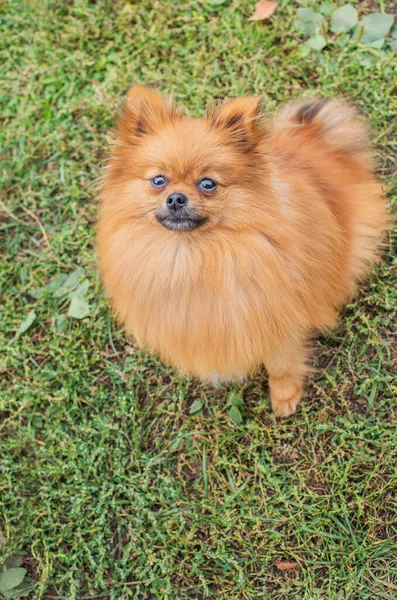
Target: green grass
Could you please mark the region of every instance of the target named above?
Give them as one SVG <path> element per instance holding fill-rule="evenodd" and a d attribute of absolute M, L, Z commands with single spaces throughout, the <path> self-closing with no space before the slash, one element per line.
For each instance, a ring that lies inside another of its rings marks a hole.
<path fill-rule="evenodd" d="M 364 48 L 331 46 L 319 56 L 298 54 L 300 39 L 292 27 L 297 4 L 283 1 L 269 24 L 246 22 L 255 2 L 232 0 L 213 10 L 206 1 L 118 1 L 4 1 L 1 6 L 0 66 L 2 127 L 0 131 L 1 206 L 6 208 L 1 221 L 0 458 L 0 562 L 22 554 L 30 598 L 194 599 L 393 599 L 397 597 L 396 457 L 397 335 L 396 236 L 389 234 L 384 260 L 341 318 L 339 328 L 315 343 L 317 372 L 295 417 L 278 422 L 270 410 L 265 372 L 259 372 L 240 387 L 213 388 L 181 377 L 155 358 L 138 350 L 112 319 L 99 283 L 94 246 L 95 183 L 105 156 L 109 129 L 123 93 L 134 82 L 155 82 L 186 105 L 191 114 L 201 115 L 207 101 L 250 92 L 261 94 L 269 112 L 287 99 L 311 92 L 350 98 L 372 123 L 379 174 L 393 208 L 397 208 L 396 147 L 396 56 L 372 49 L 369 61 Z M 80 321 L 67 316 L 73 283 L 54 279 L 73 272 L 77 283 L 88 283 L 89 316 Z M 244 422 L 237 426 L 228 416 L 227 398 L 231 392 L 243 399 Z M 359 12 L 390 9 L 392 2 L 360 2 Z M 279 560 L 298 562 L 301 570 L 280 571 L 274 563 Z M 32 310 L 37 317 L 24 334 L 17 331 Z M 188 412 L 195 399 L 204 405 L 196 415 Z"/>

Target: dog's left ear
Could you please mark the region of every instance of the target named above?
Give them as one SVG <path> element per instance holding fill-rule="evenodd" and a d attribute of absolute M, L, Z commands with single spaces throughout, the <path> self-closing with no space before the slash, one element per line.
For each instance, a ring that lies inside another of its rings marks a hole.
<path fill-rule="evenodd" d="M 219 129 L 223 131 L 228 135 L 232 141 L 245 150 L 250 150 L 254 148 L 264 136 L 264 122 L 261 99 L 255 97 L 243 96 L 220 105 L 215 110 L 209 111 L 207 118 L 209 119 L 211 126 Z"/>

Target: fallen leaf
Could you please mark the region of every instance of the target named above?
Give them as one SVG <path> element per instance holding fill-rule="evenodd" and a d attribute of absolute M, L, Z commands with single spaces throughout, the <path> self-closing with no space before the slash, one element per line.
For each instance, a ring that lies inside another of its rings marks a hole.
<path fill-rule="evenodd" d="M 189 413 L 191 415 L 193 415 L 201 411 L 203 407 L 203 401 L 201 400 L 195 400 L 192 404 L 190 408 Z"/>
<path fill-rule="evenodd" d="M 55 325 L 57 330 L 63 332 L 67 331 L 68 327 L 68 322 L 64 315 L 56 315 L 55 320 Z"/>
<path fill-rule="evenodd" d="M 250 21 L 256 21 L 265 19 L 270 18 L 276 9 L 278 3 L 270 1 L 261 1 L 256 3 L 254 12 L 252 16 L 247 19 Z"/>
<path fill-rule="evenodd" d="M 320 52 L 327 45 L 326 42 L 325 38 L 321 35 L 315 35 L 307 40 L 304 44 L 304 46 L 310 50 L 314 50 Z"/>
<path fill-rule="evenodd" d="M 74 289 L 77 285 L 79 280 L 82 276 L 84 273 L 84 269 L 81 267 L 77 267 L 73 272 L 69 274 L 63 284 L 63 286 L 69 289 Z"/>
<path fill-rule="evenodd" d="M 20 568 L 24 561 L 24 556 L 22 555 L 17 555 L 19 554 L 8 557 L 5 562 L 5 567 L 9 569 L 12 568 Z"/>
<path fill-rule="evenodd" d="M 79 284 L 75 290 L 74 291 L 72 295 L 80 298 L 84 298 L 85 297 L 89 287 L 89 282 L 88 280 L 84 280 L 83 282 Z"/>
<path fill-rule="evenodd" d="M 364 26 L 363 34 L 360 40 L 362 44 L 370 44 L 384 38 L 389 32 L 393 25 L 393 15 L 382 13 L 373 13 L 363 17 L 356 26 L 354 33 L 358 34 L 360 26 Z"/>
<path fill-rule="evenodd" d="M 227 399 L 226 406 L 240 406 L 244 405 L 244 401 L 243 400 L 234 389 L 229 394 Z"/>
<path fill-rule="evenodd" d="M 241 412 L 237 406 L 232 406 L 229 410 L 228 414 L 229 418 L 235 422 L 235 424 L 240 425 L 243 421 L 243 417 L 241 413 Z"/>
<path fill-rule="evenodd" d="M 302 568 L 300 567 L 299 563 L 288 561 L 277 561 L 273 564 L 275 564 L 276 568 L 282 571 L 295 570 L 299 570 Z"/>
<path fill-rule="evenodd" d="M 71 297 L 71 301 L 68 312 L 68 316 L 77 319 L 83 319 L 89 315 L 90 309 L 88 303 L 83 299 L 76 296 Z"/>
<path fill-rule="evenodd" d="M 3 594 L 13 589 L 19 585 L 23 580 L 27 572 L 26 568 L 10 568 L 0 574 L 0 592 Z"/>
<path fill-rule="evenodd" d="M 297 9 L 296 18 L 294 22 L 294 26 L 296 30 L 301 31 L 308 36 L 312 36 L 317 33 L 318 30 L 321 30 L 321 27 L 325 20 L 324 16 L 310 9 L 301 7 Z"/>
<path fill-rule="evenodd" d="M 21 324 L 18 331 L 18 335 L 20 335 L 26 332 L 31 326 L 35 320 L 36 318 L 36 313 L 34 310 L 30 311 L 25 319 Z"/>
<path fill-rule="evenodd" d="M 318 8 L 319 12 L 325 16 L 328 17 L 332 12 L 336 10 L 336 5 L 331 2 L 323 2 Z"/>
<path fill-rule="evenodd" d="M 350 4 L 346 4 L 340 8 L 335 11 L 332 15 L 331 20 L 331 31 L 334 33 L 345 33 L 349 31 L 356 25 L 358 18 L 357 14 L 357 10 Z"/>

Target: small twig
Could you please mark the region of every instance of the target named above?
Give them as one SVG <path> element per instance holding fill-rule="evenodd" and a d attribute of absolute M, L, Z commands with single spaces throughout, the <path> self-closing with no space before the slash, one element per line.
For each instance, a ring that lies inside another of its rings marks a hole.
<path fill-rule="evenodd" d="M 323 370 L 323 372 L 328 370 L 332 365 L 336 358 L 339 354 L 340 351 L 344 345 L 347 338 L 347 335 L 345 335 L 335 352 L 331 359 L 328 363 Z"/>
<path fill-rule="evenodd" d="M 22 209 L 32 218 L 33 218 L 38 225 L 48 248 L 51 252 L 52 253 L 55 260 L 58 264 L 68 269 L 72 269 L 73 267 L 74 266 L 68 265 L 59 260 L 54 251 L 50 243 L 49 239 L 42 223 L 40 219 L 33 212 L 26 208 L 22 206 Z"/>
<path fill-rule="evenodd" d="M 36 221 L 37 225 L 38 224 L 46 243 L 49 249 L 50 248 L 51 250 L 51 247 L 47 234 L 41 221 L 33 212 L 28 209 L 24 207 L 22 207 L 23 210 Z"/>
<path fill-rule="evenodd" d="M 142 580 L 127 582 L 110 582 L 111 585 L 118 586 L 132 586 L 136 585 L 152 583 L 150 582 L 153 580 L 149 579 L 147 580 Z"/>
<path fill-rule="evenodd" d="M 105 597 L 109 598 L 109 594 L 107 593 L 101 593 L 103 594 L 94 595 L 90 595 L 80 596 L 79 595 L 78 600 L 94 600 L 100 598 L 105 598 Z M 49 595 L 45 594 L 44 598 L 50 600 L 65 600 L 68 598 L 65 596 Z"/>
<path fill-rule="evenodd" d="M 341 350 L 345 343 L 347 338 L 347 333 L 343 338 L 341 342 L 334 352 L 332 357 L 325 367 L 324 366 L 321 370 L 319 369 L 315 369 L 315 371 L 318 371 L 317 376 L 313 376 L 312 379 L 313 382 L 316 381 L 322 377 L 323 373 L 327 371 L 332 365 L 339 354 L 340 350 Z"/>
<path fill-rule="evenodd" d="M 147 580 L 126 582 L 124 583 L 113 582 L 109 582 L 110 585 L 119 586 L 132 586 L 142 584 L 147 584 L 151 582 L 151 578 Z M 89 595 L 79 596 L 76 600 L 97 600 L 95 599 L 110 597 L 109 593 L 103 593 L 96 595 Z M 66 596 L 55 595 L 51 595 L 45 594 L 44 598 L 50 600 L 66 600 Z"/>
<path fill-rule="evenodd" d="M 0 200 L 0 205 L 4 211 L 6 213 L 14 220 L 22 224 L 26 225 L 26 223 L 18 217 L 12 213 L 4 203 L 4 202 Z"/>

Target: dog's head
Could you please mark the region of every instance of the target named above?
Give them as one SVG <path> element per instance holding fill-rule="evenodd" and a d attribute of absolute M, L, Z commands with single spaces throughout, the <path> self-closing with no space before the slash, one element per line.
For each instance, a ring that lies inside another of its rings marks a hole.
<path fill-rule="evenodd" d="M 206 118 L 194 119 L 187 116 L 167 98 L 163 98 L 154 90 L 142 87 L 134 87 L 128 94 L 118 122 L 117 139 L 110 167 L 108 182 L 121 186 L 120 210 L 130 214 L 131 219 L 144 219 L 154 227 L 162 227 L 172 231 L 189 232 L 200 228 L 221 226 L 235 230 L 246 227 L 252 218 L 252 207 L 264 176 L 262 160 L 262 172 L 258 172 L 254 158 L 264 134 L 264 128 L 259 99 L 254 97 L 242 97 L 222 105 L 209 112 Z"/>

